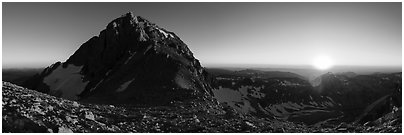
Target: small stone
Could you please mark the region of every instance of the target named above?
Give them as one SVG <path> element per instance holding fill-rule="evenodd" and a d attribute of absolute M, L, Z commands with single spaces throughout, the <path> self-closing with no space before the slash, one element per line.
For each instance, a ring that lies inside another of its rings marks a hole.
<path fill-rule="evenodd" d="M 65 119 L 69 122 L 72 120 L 71 117 L 67 116 L 65 116 Z"/>
<path fill-rule="evenodd" d="M 341 132 L 343 131 L 347 131 L 347 128 L 338 128 L 337 130 Z"/>
<path fill-rule="evenodd" d="M 65 116 L 66 121 L 74 124 L 75 124 L 79 122 L 77 120 L 72 118 L 68 116 Z"/>
<path fill-rule="evenodd" d="M 156 131 L 160 132 L 161 131 L 159 123 L 156 123 L 155 128 Z"/>
<path fill-rule="evenodd" d="M 255 127 L 255 125 L 247 121 L 245 122 L 246 124 L 247 125 L 251 127 Z"/>
<path fill-rule="evenodd" d="M 197 124 L 198 123 L 201 121 L 196 117 L 198 116 L 194 115 L 193 118 Z"/>
<path fill-rule="evenodd" d="M 34 103 L 33 102 L 33 106 L 38 106 L 42 105 L 38 102 Z"/>
<path fill-rule="evenodd" d="M 34 101 L 39 102 L 43 101 L 39 98 L 35 98 Z"/>
<path fill-rule="evenodd" d="M 115 125 L 110 125 L 112 126 L 108 129 L 112 129 L 112 131 L 116 131 L 115 132 L 120 130 L 120 128 L 119 127 Z"/>
<path fill-rule="evenodd" d="M 46 115 L 45 114 L 42 110 L 42 109 L 37 106 L 33 106 L 32 109 L 32 111 L 34 111 L 42 115 Z"/>
<path fill-rule="evenodd" d="M 95 120 L 95 117 L 92 112 L 88 111 L 86 111 L 85 114 L 85 118 L 91 120 Z"/>
<path fill-rule="evenodd" d="M 105 126 L 106 124 L 96 121 L 95 122 L 101 126 Z"/>
<path fill-rule="evenodd" d="M 10 103 L 14 103 L 18 102 L 14 99 L 10 101 Z"/>
<path fill-rule="evenodd" d="M 59 127 L 58 129 L 58 133 L 72 133 L 74 132 L 70 129 L 65 127 Z"/>
<path fill-rule="evenodd" d="M 79 106 L 79 104 L 78 103 L 74 101 L 73 103 L 73 107 L 74 107 L 78 108 Z"/>

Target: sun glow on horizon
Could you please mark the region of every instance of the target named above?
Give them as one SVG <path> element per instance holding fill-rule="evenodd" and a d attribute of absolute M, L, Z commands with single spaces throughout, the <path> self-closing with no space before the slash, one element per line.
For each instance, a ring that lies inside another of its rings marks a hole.
<path fill-rule="evenodd" d="M 334 64 L 333 60 L 330 57 L 326 56 L 318 56 L 314 59 L 313 64 L 313 65 L 316 69 L 321 70 L 325 70 L 331 68 Z"/>

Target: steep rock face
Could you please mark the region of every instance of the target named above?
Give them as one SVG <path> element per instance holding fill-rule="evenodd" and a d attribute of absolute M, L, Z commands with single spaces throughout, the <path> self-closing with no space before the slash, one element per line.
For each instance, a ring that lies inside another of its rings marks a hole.
<path fill-rule="evenodd" d="M 397 90 L 393 93 L 383 97 L 377 100 L 368 106 L 367 107 L 363 112 L 357 119 L 356 122 L 361 123 L 370 122 L 368 121 L 373 121 L 389 113 L 397 111 L 402 107 L 402 97 L 401 88 L 397 88 Z"/>
<path fill-rule="evenodd" d="M 109 23 L 105 29 L 101 31 L 99 35 L 92 38 L 85 43 L 65 62 L 58 62 L 47 68 L 40 74 L 34 77 L 25 83 L 26 87 L 39 90 L 39 91 L 69 99 L 100 103 L 139 104 L 164 104 L 174 100 L 184 100 L 198 98 L 206 98 L 211 97 L 212 92 L 211 87 L 207 81 L 208 77 L 207 73 L 203 68 L 184 42 L 173 33 L 166 30 L 154 24 L 139 16 L 136 16 L 131 13 L 127 13 Z"/>

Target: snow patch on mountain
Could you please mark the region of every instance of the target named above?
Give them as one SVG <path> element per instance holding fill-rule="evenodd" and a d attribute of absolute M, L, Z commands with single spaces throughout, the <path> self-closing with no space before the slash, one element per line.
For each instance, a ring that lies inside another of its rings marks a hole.
<path fill-rule="evenodd" d="M 149 38 L 144 30 L 145 29 L 140 29 L 139 32 L 140 30 L 139 35 L 140 33 L 139 37 L 139 41 L 147 41 L 148 37 Z"/>
<path fill-rule="evenodd" d="M 126 82 L 121 85 L 116 91 L 117 92 L 121 92 L 125 90 L 129 85 L 131 83 L 135 80 L 134 77 L 133 79 Z"/>
<path fill-rule="evenodd" d="M 232 101 L 241 102 L 242 98 L 241 94 L 238 92 L 234 90 L 228 88 L 224 88 L 220 86 L 219 89 L 215 89 L 214 92 L 213 90 L 215 98 L 220 102 L 228 102 Z"/>
<path fill-rule="evenodd" d="M 243 113 L 256 112 L 256 110 L 252 107 L 250 102 L 247 100 L 243 100 L 243 103 L 240 107 L 240 111 Z M 239 105 L 241 104 L 236 104 Z"/>
<path fill-rule="evenodd" d="M 164 30 L 158 29 L 156 29 L 166 37 L 164 38 L 173 37 L 173 35 L 165 32 Z"/>
<path fill-rule="evenodd" d="M 230 89 L 231 88 L 224 88 L 220 86 L 219 89 L 215 89 L 213 90 L 214 96 L 220 103 L 225 103 L 231 107 L 243 113 L 256 112 L 256 111 L 251 105 L 251 104 L 247 98 L 247 87 L 243 87 L 238 90 L 238 91 Z"/>
<path fill-rule="evenodd" d="M 65 68 L 62 67 L 64 66 L 60 66 L 56 69 L 48 76 L 43 79 L 43 82 L 48 85 L 50 89 L 56 92 L 61 93 L 61 97 L 64 98 L 72 100 L 78 100 L 78 96 L 85 88 L 89 81 L 83 82 L 82 78 L 84 77 L 80 73 L 82 66 L 77 66 L 70 64 Z"/>

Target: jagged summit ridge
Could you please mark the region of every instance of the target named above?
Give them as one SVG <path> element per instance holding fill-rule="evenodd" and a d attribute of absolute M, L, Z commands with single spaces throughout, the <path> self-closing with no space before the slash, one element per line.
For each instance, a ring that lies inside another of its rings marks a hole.
<path fill-rule="evenodd" d="M 93 37 L 83 44 L 80 47 L 69 59 L 62 63 L 58 62 L 44 70 L 41 74 L 26 82 L 27 87 L 33 89 L 37 89 L 43 92 L 73 100 L 79 100 L 91 102 L 153 104 L 162 104 L 174 100 L 181 100 L 197 98 L 211 98 L 212 93 L 207 73 L 184 42 L 172 32 L 170 32 L 143 18 L 132 13 L 127 13 L 122 16 L 111 21 L 99 35 Z"/>
<path fill-rule="evenodd" d="M 153 36 L 155 37 L 153 40 L 163 39 L 168 38 L 173 38 L 175 37 L 173 33 L 166 30 L 160 27 L 155 24 L 150 22 L 144 18 L 143 17 L 134 15 L 132 12 L 129 12 L 119 18 L 116 19 L 107 25 L 107 29 L 109 29 L 115 31 L 115 34 L 119 34 L 120 31 L 121 33 L 123 29 L 135 29 L 136 32 L 139 32 L 139 39 L 140 41 L 144 41 L 149 40 L 149 36 L 145 31 L 151 32 L 152 31 L 157 32 L 157 34 Z M 158 35 L 158 36 L 156 39 L 156 36 Z"/>

